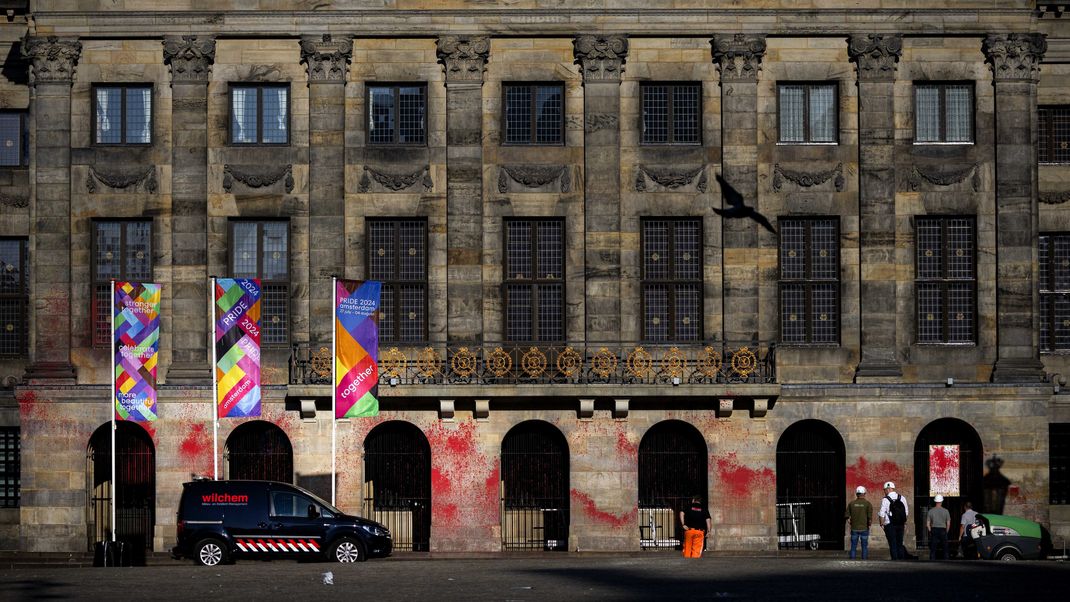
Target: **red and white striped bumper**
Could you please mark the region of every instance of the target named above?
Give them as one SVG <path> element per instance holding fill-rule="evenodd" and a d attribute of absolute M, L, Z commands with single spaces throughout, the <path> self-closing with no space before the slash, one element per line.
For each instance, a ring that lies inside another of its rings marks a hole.
<path fill-rule="evenodd" d="M 320 543 L 316 539 L 300 538 L 264 538 L 236 537 L 235 542 L 240 551 L 251 553 L 317 553 L 321 551 Z"/>

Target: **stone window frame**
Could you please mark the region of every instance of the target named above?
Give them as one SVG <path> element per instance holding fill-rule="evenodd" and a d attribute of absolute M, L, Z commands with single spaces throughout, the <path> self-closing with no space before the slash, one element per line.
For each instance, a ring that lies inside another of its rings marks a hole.
<path fill-rule="evenodd" d="M 155 141 L 155 113 L 156 109 L 155 86 L 152 82 L 101 82 L 91 84 L 90 97 L 90 115 L 91 127 L 90 138 L 92 146 L 103 147 L 151 147 Z M 123 90 L 120 109 L 121 117 L 120 136 L 121 142 L 101 142 L 97 140 L 97 89 L 116 89 Z M 149 114 L 149 142 L 127 142 L 126 110 L 126 89 L 145 89 L 149 90 L 150 109 Z"/>
<path fill-rule="evenodd" d="M 0 164 L 0 170 L 5 169 L 24 169 L 29 167 L 30 155 L 29 114 L 28 109 L 4 109 L 0 111 L 0 115 L 15 115 L 20 117 L 19 137 L 20 153 L 19 163 L 15 164 Z"/>
<path fill-rule="evenodd" d="M 565 81 L 511 81 L 501 83 L 501 103 L 500 120 L 501 146 L 565 146 L 565 130 L 567 101 Z M 542 87 L 552 87 L 559 88 L 561 99 L 561 113 L 557 128 L 557 140 L 550 142 L 537 142 L 537 113 L 536 109 L 537 95 L 533 93 L 531 97 L 530 117 L 530 135 L 528 141 L 509 141 L 508 119 L 509 115 L 507 97 L 510 89 L 527 87 L 533 90 Z"/>
<path fill-rule="evenodd" d="M 640 301 L 641 341 L 658 344 L 667 343 L 691 343 L 704 340 L 704 327 L 705 303 L 703 269 L 705 263 L 703 259 L 704 224 L 702 216 L 666 217 L 640 217 Z M 669 277 L 662 279 L 649 278 L 646 251 L 648 233 L 647 226 L 658 222 L 668 222 L 670 226 L 668 236 L 670 269 L 668 268 Z M 676 234 L 676 226 L 683 223 L 692 223 L 697 225 L 697 249 L 699 267 L 697 279 L 681 279 L 675 278 L 676 245 L 678 241 Z M 679 288 L 696 286 L 698 290 L 698 304 L 696 315 L 698 322 L 697 332 L 695 338 L 684 338 L 677 336 L 676 294 Z M 669 292 L 667 304 L 668 314 L 667 318 L 668 323 L 666 339 L 653 338 L 648 331 L 647 299 L 646 291 L 655 286 L 666 286 Z"/>
<path fill-rule="evenodd" d="M 640 146 L 702 146 L 704 137 L 703 132 L 703 90 L 701 81 L 645 81 L 639 83 L 639 118 Z M 667 101 L 666 117 L 668 137 L 668 141 L 650 141 L 645 139 L 647 135 L 645 112 L 648 100 L 645 93 L 655 86 L 663 86 L 669 89 Z M 678 134 L 674 117 L 675 94 L 678 89 L 692 89 L 697 91 L 698 95 L 697 110 L 695 114 L 694 127 L 698 135 L 695 141 L 677 141 Z"/>
<path fill-rule="evenodd" d="M 564 217 L 509 217 L 503 218 L 502 237 L 502 271 L 503 275 L 501 284 L 502 322 L 503 339 L 512 344 L 525 343 L 560 343 L 567 340 L 567 261 L 568 246 L 566 241 L 567 231 Z M 555 278 L 538 278 L 539 255 L 538 250 L 538 224 L 555 223 L 559 225 L 561 234 L 559 251 L 561 256 L 560 276 Z M 531 268 L 534 278 L 511 278 L 509 272 L 510 253 L 509 224 L 526 222 L 532 225 L 530 242 Z M 509 307 L 510 303 L 508 291 L 510 286 L 528 286 L 531 291 L 531 337 L 527 339 L 510 339 Z M 560 311 L 561 337 L 552 339 L 542 339 L 539 335 L 539 316 L 541 304 L 537 295 L 543 286 L 560 285 Z"/>
<path fill-rule="evenodd" d="M 429 130 L 429 117 L 428 113 L 429 101 L 429 94 L 427 82 L 366 82 L 365 87 L 365 123 L 368 128 L 367 142 L 368 146 L 382 147 L 387 146 L 410 147 L 424 147 L 428 146 Z M 417 87 L 423 90 L 423 117 L 422 138 L 421 142 L 398 142 L 402 118 L 399 88 Z M 393 110 L 395 126 L 391 136 L 391 140 L 386 142 L 372 141 L 371 130 L 372 109 L 371 94 L 373 88 L 388 88 L 394 91 L 394 106 Z"/>
<path fill-rule="evenodd" d="M 19 252 L 18 281 L 13 289 L 19 290 L 4 290 L 0 287 L 0 301 L 11 304 L 15 309 L 11 314 L 19 324 L 7 322 L 4 315 L 0 314 L 0 327 L 9 332 L 18 331 L 17 349 L 12 353 L 0 346 L 0 358 L 26 358 L 29 354 L 30 283 L 29 242 L 28 237 L 0 237 L 0 242 L 18 242 Z M 4 265 L 0 276 L 8 273 L 8 266 Z"/>
<path fill-rule="evenodd" d="M 0 508 L 20 508 L 21 478 L 21 431 L 19 426 L 0 426 Z M 9 451 L 12 459 L 6 459 Z"/>
<path fill-rule="evenodd" d="M 1049 505 L 1064 506 L 1070 505 L 1070 423 L 1064 422 L 1051 422 L 1049 426 Z"/>
<path fill-rule="evenodd" d="M 288 347 L 292 339 L 291 319 L 293 310 L 291 281 L 292 273 L 292 222 L 287 218 L 262 218 L 241 216 L 228 218 L 227 225 L 227 273 L 234 277 L 259 278 L 261 285 L 261 345 L 266 348 L 279 348 Z M 286 223 L 286 278 L 263 279 L 263 253 L 264 227 L 265 223 Z M 252 223 L 257 225 L 257 262 L 256 275 L 235 275 L 234 263 L 235 237 L 235 226 L 239 223 Z M 276 292 L 284 293 L 278 296 L 285 298 L 284 311 L 286 315 L 280 316 L 285 332 L 285 341 L 268 341 L 269 328 L 264 322 L 274 317 L 267 298 L 271 292 L 271 287 L 277 287 Z"/>
<path fill-rule="evenodd" d="M 915 344 L 921 346 L 976 346 L 978 342 L 978 292 L 977 261 L 978 257 L 977 236 L 977 217 L 973 215 L 918 215 L 913 218 L 914 254 L 914 270 Z M 948 278 L 948 258 L 950 251 L 948 236 L 948 224 L 953 220 L 967 220 L 971 225 L 971 233 L 972 260 L 970 264 L 972 271 L 972 279 Z M 926 220 L 938 222 L 941 226 L 940 244 L 942 261 L 941 278 L 920 278 L 919 256 L 921 251 L 921 245 L 918 240 L 919 223 Z M 972 287 L 971 298 L 971 320 L 970 341 L 949 341 L 950 291 L 952 284 L 968 284 Z M 942 312 L 940 325 L 941 333 L 941 341 L 921 341 L 921 298 L 920 289 L 923 284 L 929 285 L 936 284 L 941 295 Z"/>
<path fill-rule="evenodd" d="M 1067 342 L 1061 346 L 1054 344 L 1058 339 L 1057 323 L 1070 320 L 1070 268 L 1064 277 L 1069 284 L 1061 288 L 1057 286 L 1059 279 L 1056 273 L 1059 263 L 1070 261 L 1070 232 L 1041 232 L 1038 237 L 1038 288 L 1039 304 L 1038 319 L 1040 323 L 1039 340 L 1040 352 L 1046 354 L 1064 354 L 1070 351 L 1070 329 L 1065 329 Z M 1063 311 L 1059 312 L 1060 301 L 1062 301 Z M 1047 324 L 1043 317 L 1047 314 Z M 1057 252 L 1061 248 L 1063 253 Z"/>
<path fill-rule="evenodd" d="M 800 347 L 840 347 L 842 338 L 843 294 L 841 228 L 841 217 L 833 215 L 811 216 L 792 216 L 778 217 L 777 272 L 777 292 L 778 340 L 783 346 Z M 835 244 L 836 262 L 835 278 L 815 278 L 812 273 L 813 225 L 819 222 L 831 222 L 834 229 L 831 239 Z M 836 316 L 834 325 L 835 331 L 835 340 L 827 340 L 815 341 L 813 330 L 813 296 L 815 286 L 825 286 L 832 284 L 835 297 Z M 784 310 L 784 299 L 783 290 L 786 285 L 802 285 L 804 293 L 804 307 L 803 316 L 805 341 L 785 341 L 783 320 Z M 783 234 L 787 222 L 798 222 L 803 224 L 803 264 L 804 276 L 800 278 L 786 278 L 784 272 L 783 253 L 784 249 Z"/>
<path fill-rule="evenodd" d="M 292 142 L 293 122 L 293 105 L 292 82 L 238 81 L 228 82 L 227 97 L 227 146 L 250 147 L 256 146 L 273 147 L 290 146 Z M 235 88 L 256 88 L 258 101 L 257 112 L 257 142 L 237 142 L 233 140 L 233 133 L 234 93 Z M 285 88 L 287 101 L 286 112 L 286 142 L 263 142 L 263 92 L 264 88 Z"/>
<path fill-rule="evenodd" d="M 423 328 L 419 338 L 401 338 L 401 296 L 394 293 L 394 302 L 389 314 L 394 317 L 392 327 L 394 336 L 390 337 L 381 336 L 381 341 L 395 343 L 419 343 L 429 340 L 429 274 L 428 221 L 426 217 L 377 217 L 366 219 L 366 239 L 368 243 L 365 250 L 365 272 L 370 279 L 377 279 L 381 281 L 384 289 L 390 288 L 392 290 L 405 286 L 421 286 L 423 290 L 423 302 L 422 306 Z M 405 223 L 418 223 L 422 226 L 423 250 L 423 269 L 422 278 L 418 280 L 405 279 L 401 277 L 402 272 L 400 227 Z M 393 228 L 394 262 L 392 278 L 383 278 L 373 272 L 371 259 L 372 249 L 372 228 L 376 225 L 388 225 Z"/>
<path fill-rule="evenodd" d="M 92 282 L 91 307 L 91 336 L 93 348 L 102 349 L 110 347 L 112 340 L 111 314 L 114 310 L 114 291 L 111 286 L 112 278 L 102 279 L 98 274 L 97 256 L 98 252 L 97 233 L 99 225 L 116 223 L 124 225 L 120 232 L 120 274 L 113 280 L 117 282 L 128 281 L 142 282 L 142 279 L 134 279 L 127 273 L 126 264 L 127 230 L 125 224 L 139 223 L 148 224 L 147 249 L 149 266 L 148 273 L 150 282 L 155 271 L 155 224 L 152 218 L 137 217 L 123 218 L 102 217 L 92 219 L 90 232 L 91 250 L 90 262 Z"/>
<path fill-rule="evenodd" d="M 912 144 L 917 145 L 976 145 L 977 82 L 973 80 L 914 80 L 911 86 L 911 103 L 913 116 L 912 125 Z M 970 91 L 970 141 L 946 141 L 947 135 L 947 107 L 946 103 L 947 89 L 952 86 L 968 86 Z M 917 141 L 918 119 L 917 92 L 919 87 L 940 87 L 940 141 Z"/>
<path fill-rule="evenodd" d="M 1043 164 L 1057 165 L 1062 164 L 1070 164 L 1070 105 L 1065 104 L 1061 105 L 1042 105 L 1037 107 L 1038 121 L 1038 163 Z M 1061 141 L 1055 126 L 1054 119 L 1057 113 L 1066 118 L 1067 129 Z M 1056 145 L 1059 141 L 1066 146 L 1063 159 L 1056 158 Z"/>
<path fill-rule="evenodd" d="M 837 146 L 840 142 L 840 80 L 785 80 L 776 82 L 776 107 L 777 145 L 796 145 Z M 834 134 L 835 139 L 831 141 L 817 141 L 811 140 L 812 135 L 810 129 L 811 117 L 809 107 L 810 90 L 814 87 L 831 87 L 833 92 Z M 781 118 L 782 114 L 780 109 L 782 105 L 781 95 L 783 86 L 802 86 L 806 89 L 805 98 L 805 105 L 806 109 L 803 113 L 803 141 L 790 141 L 782 139 L 783 128 Z"/>

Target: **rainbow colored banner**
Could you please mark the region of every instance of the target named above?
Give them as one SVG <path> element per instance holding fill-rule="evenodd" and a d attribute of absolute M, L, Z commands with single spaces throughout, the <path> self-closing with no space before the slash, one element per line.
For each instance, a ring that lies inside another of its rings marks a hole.
<path fill-rule="evenodd" d="M 215 375 L 217 386 L 217 414 L 220 419 L 261 416 L 260 367 L 260 340 L 261 288 L 259 279 L 235 279 L 221 278 L 215 280 L 215 342 L 216 354 Z"/>
<path fill-rule="evenodd" d="M 378 322 L 381 287 L 381 282 L 336 280 L 335 330 L 335 418 L 370 417 L 378 415 Z"/>
<path fill-rule="evenodd" d="M 115 418 L 119 420 L 144 421 L 155 421 L 157 417 L 156 371 L 159 345 L 161 284 L 152 283 L 115 282 L 113 316 Z"/>

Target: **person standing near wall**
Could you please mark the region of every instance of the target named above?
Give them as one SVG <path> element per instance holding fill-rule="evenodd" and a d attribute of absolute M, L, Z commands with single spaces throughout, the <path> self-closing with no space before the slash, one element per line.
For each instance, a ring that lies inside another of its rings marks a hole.
<path fill-rule="evenodd" d="M 949 511 L 942 506 L 944 499 L 942 495 L 936 495 L 934 499 L 935 506 L 928 511 L 926 519 L 926 525 L 929 532 L 929 559 L 933 561 L 936 557 L 936 552 L 938 545 L 941 550 L 940 558 L 944 560 L 948 559 L 948 532 L 951 523 Z"/>
<path fill-rule="evenodd" d="M 857 486 L 856 491 L 856 499 L 848 504 L 845 514 L 845 519 L 850 521 L 850 530 L 851 544 L 849 556 L 852 560 L 856 558 L 856 545 L 861 541 L 861 560 L 868 560 L 868 538 L 873 516 L 873 508 L 871 503 L 865 499 L 866 491 L 865 486 Z"/>
<path fill-rule="evenodd" d="M 964 503 L 964 510 L 960 522 L 959 545 L 960 553 L 964 559 L 976 559 L 976 548 L 975 544 L 970 536 L 969 528 L 975 522 L 978 513 L 972 509 L 972 504 L 969 500 Z"/>
<path fill-rule="evenodd" d="M 706 534 L 712 529 L 711 517 L 700 496 L 696 495 L 691 497 L 691 502 L 688 507 L 680 512 L 680 520 L 684 531 L 683 554 L 685 558 L 700 558 L 704 548 Z"/>
<path fill-rule="evenodd" d="M 905 560 L 907 556 L 903 543 L 908 510 L 907 502 L 904 497 L 896 492 L 894 482 L 888 481 L 884 485 L 885 496 L 882 500 L 880 510 L 878 514 L 884 531 L 888 540 L 891 558 L 893 560 Z"/>

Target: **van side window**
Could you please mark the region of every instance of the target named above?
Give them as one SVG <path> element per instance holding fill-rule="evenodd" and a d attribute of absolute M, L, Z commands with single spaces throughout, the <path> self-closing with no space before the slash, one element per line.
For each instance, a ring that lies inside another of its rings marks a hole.
<path fill-rule="evenodd" d="M 295 493 L 282 491 L 272 491 L 273 516 L 282 517 L 294 517 L 309 518 L 308 508 L 311 504 L 316 507 L 318 512 L 319 507 L 309 498 Z"/>

